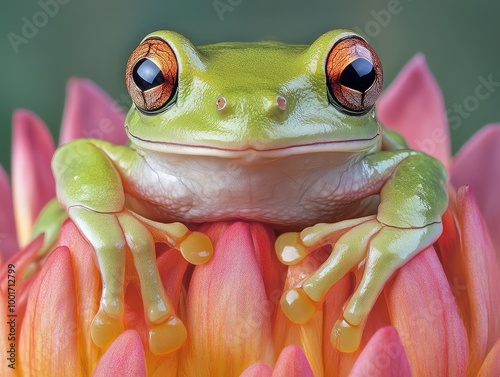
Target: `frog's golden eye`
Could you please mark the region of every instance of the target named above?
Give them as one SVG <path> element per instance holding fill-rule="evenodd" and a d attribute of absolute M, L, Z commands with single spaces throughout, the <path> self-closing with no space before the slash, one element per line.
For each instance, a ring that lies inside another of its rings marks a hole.
<path fill-rule="evenodd" d="M 325 69 L 327 78 L 327 84 L 330 96 L 335 102 L 348 111 L 353 112 L 365 112 L 372 107 L 380 94 L 382 90 L 383 82 L 383 72 L 381 63 L 378 56 L 370 45 L 359 37 L 349 37 L 338 42 L 334 45 L 328 56 Z"/>
<path fill-rule="evenodd" d="M 177 86 L 177 72 L 178 70 L 177 61 L 174 53 L 168 44 L 162 40 L 156 39 L 150 39 L 141 43 L 132 53 L 127 63 L 126 72 L 126 85 L 129 93 L 136 106 L 145 111 L 154 111 L 160 109 L 166 105 L 171 103 L 176 94 Z"/>

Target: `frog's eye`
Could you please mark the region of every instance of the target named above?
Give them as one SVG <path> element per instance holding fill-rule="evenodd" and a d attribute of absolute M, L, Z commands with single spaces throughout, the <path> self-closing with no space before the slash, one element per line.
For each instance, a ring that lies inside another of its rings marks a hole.
<path fill-rule="evenodd" d="M 326 71 L 328 89 L 332 102 L 337 104 L 349 112 L 362 113 L 370 109 L 374 104 L 382 90 L 383 82 L 383 74 L 381 62 L 372 47 L 366 42 L 360 38 L 356 37 L 351 37 L 339 41 L 333 47 L 328 56 L 325 69 Z"/>
<path fill-rule="evenodd" d="M 178 70 L 177 61 L 174 53 L 168 44 L 162 40 L 156 39 L 150 39 L 141 43 L 132 53 L 127 63 L 126 72 L 126 83 L 128 91 L 136 106 L 145 111 L 155 111 L 171 103 L 175 97 L 177 86 L 177 72 Z"/>

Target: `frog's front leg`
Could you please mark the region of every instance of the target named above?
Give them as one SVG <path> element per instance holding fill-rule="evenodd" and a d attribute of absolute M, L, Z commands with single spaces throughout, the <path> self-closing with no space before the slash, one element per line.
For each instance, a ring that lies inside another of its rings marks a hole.
<path fill-rule="evenodd" d="M 128 249 L 133 258 L 133 263 L 138 275 L 144 304 L 145 316 L 148 324 L 150 349 L 155 353 L 163 353 L 172 351 L 180 347 L 186 338 L 186 329 L 177 316 L 163 288 L 157 267 L 154 243 L 160 241 L 180 250 L 187 259 L 199 263 L 206 261 L 211 256 L 212 246 L 207 237 L 197 232 L 191 232 L 181 223 L 165 224 L 156 223 L 143 218 L 126 208 L 124 186 L 136 177 L 131 177 L 129 171 L 140 158 L 134 151 L 127 147 L 113 145 L 99 140 L 79 139 L 62 147 L 56 152 L 52 164 L 56 180 L 57 194 L 59 200 L 82 234 L 94 248 L 103 286 L 99 310 L 92 323 L 92 338 L 99 347 L 107 347 L 123 330 L 125 275 L 125 259 Z"/>
<path fill-rule="evenodd" d="M 377 215 L 331 224 L 320 224 L 306 229 L 299 233 L 285 233 L 276 240 L 276 249 L 281 260 L 288 264 L 295 264 L 306 255 L 319 247 L 329 244 L 333 246 L 332 253 L 316 272 L 303 281 L 300 286 L 288 290 L 282 297 L 281 304 L 285 313 L 293 322 L 304 323 L 313 315 L 317 304 L 323 300 L 331 287 L 349 271 L 362 272 L 362 277 L 344 309 L 342 318 L 337 321 L 332 332 L 332 343 L 343 352 L 353 352 L 358 348 L 367 317 L 385 284 L 397 269 L 434 242 L 442 232 L 441 217 L 447 207 L 446 172 L 443 166 L 435 159 L 422 153 L 409 150 L 395 150 L 368 155 L 350 169 L 339 187 L 340 195 L 348 194 L 354 199 L 376 194 L 381 195 Z"/>

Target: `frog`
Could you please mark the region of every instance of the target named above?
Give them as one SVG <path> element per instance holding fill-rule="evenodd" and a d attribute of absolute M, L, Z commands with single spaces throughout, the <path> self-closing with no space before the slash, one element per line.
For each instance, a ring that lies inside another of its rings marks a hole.
<path fill-rule="evenodd" d="M 362 36 L 346 28 L 326 32 L 309 45 L 292 45 L 274 41 L 248 42 L 227 42 L 196 46 L 177 32 L 162 30 L 148 34 L 131 53 L 126 66 L 125 83 L 133 102 L 123 125 L 129 140 L 128 145 L 115 145 L 99 139 L 77 139 L 58 148 L 52 162 L 59 204 L 94 250 L 103 288 L 99 307 L 90 330 L 95 345 L 105 348 L 123 331 L 125 256 L 131 256 L 138 276 L 149 333 L 149 347 L 153 353 L 162 354 L 180 349 L 188 334 L 162 285 L 155 259 L 155 242 L 159 239 L 176 249 L 192 264 L 208 263 L 214 251 L 210 238 L 187 225 L 224 221 L 263 222 L 274 229 L 277 236 L 275 246 L 276 256 L 285 265 L 295 265 L 320 247 L 330 247 L 331 252 L 323 263 L 297 285 L 284 291 L 279 304 L 289 321 L 300 325 L 310 320 L 335 283 L 352 271 L 357 271 L 357 283 L 332 330 L 332 344 L 344 353 L 357 350 L 366 320 L 384 286 L 400 267 L 435 242 L 442 232 L 442 217 L 448 202 L 446 170 L 437 159 L 408 147 L 403 137 L 383 125 L 376 117 L 376 102 L 383 88 L 383 71 L 379 56 Z"/>

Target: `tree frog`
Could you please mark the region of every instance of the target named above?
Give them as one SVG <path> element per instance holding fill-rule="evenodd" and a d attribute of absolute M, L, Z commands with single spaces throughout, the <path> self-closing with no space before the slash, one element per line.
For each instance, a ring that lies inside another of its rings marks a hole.
<path fill-rule="evenodd" d="M 92 323 L 92 336 L 97 345 L 105 347 L 123 330 L 125 255 L 130 252 L 139 278 L 150 335 L 150 349 L 158 354 L 180 348 L 186 337 L 186 329 L 175 313 L 162 286 L 155 262 L 154 239 L 159 233 L 168 244 L 179 249 L 190 263 L 205 263 L 213 253 L 212 246 L 206 235 L 188 230 L 185 224 L 230 220 L 255 221 L 271 224 L 277 231 L 276 251 L 283 264 L 295 264 L 318 247 L 332 245 L 331 255 L 315 272 L 282 296 L 281 305 L 288 318 L 297 324 L 308 321 L 333 284 L 350 271 L 356 270 L 360 279 L 333 331 L 332 339 L 339 349 L 350 353 L 357 348 L 366 319 L 384 285 L 397 269 L 437 239 L 442 231 L 441 217 L 447 206 L 446 171 L 439 161 L 423 153 L 409 149 L 399 135 L 384 128 L 375 117 L 375 103 L 382 89 L 383 77 L 381 62 L 372 47 L 360 36 L 350 30 L 333 30 L 321 36 L 309 46 L 284 44 L 276 42 L 244 43 L 222 43 L 197 47 L 183 36 L 171 31 L 159 31 L 148 35 L 131 54 L 126 67 L 126 85 L 133 102 L 124 126 L 130 141 L 125 147 L 94 139 L 80 139 L 63 146 L 56 152 L 53 161 L 58 200 L 83 235 L 94 248 L 103 286 L 100 308 Z"/>

